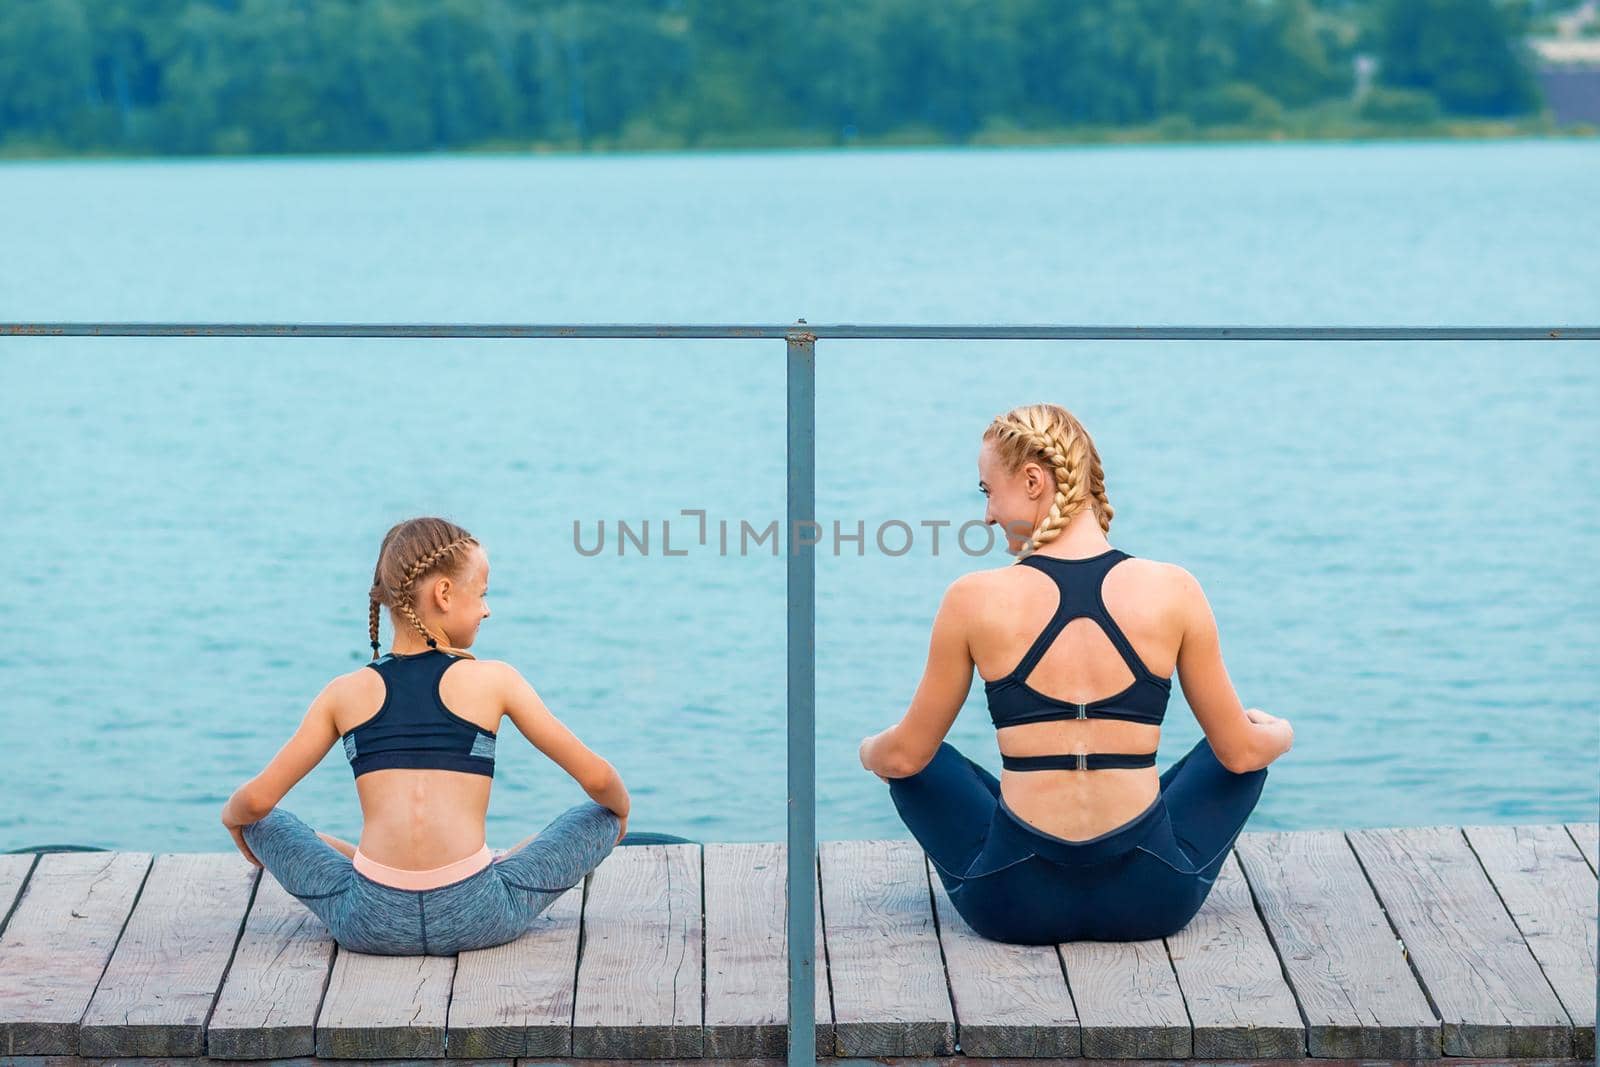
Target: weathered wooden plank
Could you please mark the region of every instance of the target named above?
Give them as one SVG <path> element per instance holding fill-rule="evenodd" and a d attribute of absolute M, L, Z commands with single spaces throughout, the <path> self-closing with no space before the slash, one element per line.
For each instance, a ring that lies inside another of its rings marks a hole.
<path fill-rule="evenodd" d="M 336 952 L 331 975 L 316 1024 L 316 1056 L 323 1058 L 408 1058 L 431 1059 L 445 1056 L 447 1009 L 456 961 L 454 956 L 390 956 L 350 952 L 341 946 Z"/>
<path fill-rule="evenodd" d="M 1243 1007 L 1255 1003 L 1255 980 L 1276 978 L 1274 962 L 1263 964 L 1248 946 L 1249 896 L 1238 875 L 1248 876 L 1275 945 L 1312 1023 L 1307 1045 L 1317 1054 L 1315 998 L 1320 991 L 1354 1017 L 1344 1035 L 1357 1034 L 1338 1055 L 1406 1059 L 1439 1054 L 1440 1024 L 1422 999 L 1425 1024 L 1398 1028 L 1393 1005 L 1422 993 L 1411 973 L 1345 835 L 1320 830 L 1312 833 L 1242 835 L 1204 909 L 1186 929 L 1167 939 L 1166 948 L 1193 1021 L 1191 1056 L 1235 1059 L 1292 1055 L 1248 1044 L 1269 1030 L 1250 1023 Z M 62 990 L 82 1008 L 117 998 L 117 957 L 131 948 L 144 908 L 158 898 L 178 895 L 157 884 L 156 868 L 139 894 L 149 856 L 74 853 L 46 855 L 18 891 L 15 860 L 26 869 L 34 857 L 0 857 L 0 1006 L 0 1066 L 14 1060 L 46 1066 L 49 1060 L 26 1058 L 70 1054 L 79 1019 L 67 1018 L 54 997 Z M 1560 1010 L 1560 1022 L 1576 1041 L 1574 1052 L 1529 1052 L 1526 1044 L 1487 1055 L 1592 1056 L 1595 885 L 1592 866 L 1596 824 L 1580 823 L 1562 827 L 1468 827 L 1456 832 L 1458 848 L 1440 853 L 1429 843 L 1402 876 L 1416 899 L 1399 908 L 1385 897 L 1402 931 L 1406 908 L 1415 913 L 1411 921 L 1437 938 L 1450 939 L 1448 928 L 1489 900 L 1503 901 L 1501 915 L 1532 963 L 1521 973 L 1548 980 L 1542 991 Z M 782 953 L 772 948 L 773 930 L 782 949 L 782 845 L 708 846 L 706 857 L 706 954 L 705 1054 L 712 1057 L 781 1056 L 785 969 Z M 553 963 L 554 953 L 530 952 L 523 961 L 492 964 L 490 954 L 514 952 L 513 945 L 461 957 L 484 968 L 479 978 L 455 973 L 455 1001 L 449 991 L 452 959 L 364 957 L 371 962 L 412 968 L 407 982 L 379 978 L 372 1002 L 392 1001 L 388 1020 L 375 1013 L 373 1030 L 363 1037 L 348 1032 L 317 1036 L 317 1055 L 416 1058 L 510 1055 L 559 1058 L 572 1055 L 558 1044 L 543 1050 L 528 1042 L 532 1026 L 522 1030 L 525 1051 L 512 1051 L 520 1023 L 511 1016 L 538 1001 L 538 993 L 488 988 L 497 984 L 530 985 L 528 969 Z M 1140 953 L 1140 946 L 1086 942 L 1059 947 L 1068 964 L 1068 986 L 1081 997 L 1076 1014 L 1044 1022 L 1055 1029 L 1030 1050 L 1023 1038 L 1027 1005 L 1045 989 L 1043 969 L 1012 981 L 1001 975 L 1011 964 L 967 967 L 966 956 L 1028 948 L 985 941 L 966 929 L 916 851 L 929 922 L 936 916 L 934 952 L 943 944 L 963 1050 L 968 1056 L 1094 1055 L 1126 1056 L 1128 1046 L 1112 1028 L 1095 1032 L 1094 997 L 1082 988 L 1083 963 L 1073 956 L 1078 950 Z M 283 1059 L 304 1054 L 307 1024 L 288 1025 L 285 1006 L 296 997 L 271 993 L 272 983 L 318 987 L 307 975 L 290 978 L 298 948 L 321 948 L 324 969 L 332 947 L 317 921 L 264 874 L 207 1031 L 208 1049 L 211 1058 L 268 1056 Z M 908 957 L 883 941 L 860 937 L 859 925 L 835 945 L 833 916 L 818 928 L 829 935 L 828 951 L 842 951 L 842 962 L 861 971 L 863 958 L 878 967 L 905 969 Z M 842 897 L 875 896 L 868 906 L 881 914 L 895 909 L 896 878 L 873 874 L 850 862 L 848 875 L 857 885 Z M 1472 952 L 1494 959 L 1481 935 L 1472 934 L 1467 948 L 1453 956 L 1434 947 L 1431 951 L 1455 980 L 1489 982 L 1462 959 Z M 830 1017 L 823 949 L 818 951 L 819 1051 L 839 1051 L 842 1039 L 824 1040 L 822 1025 Z M 968 992 L 963 975 L 978 972 L 1001 1016 L 1008 1007 L 1014 1013 L 985 1034 L 984 990 Z M 749 1053 L 737 1041 L 723 1049 L 709 1036 L 726 1014 L 728 1025 L 754 1035 Z M 33 1038 L 14 1024 L 30 989 L 53 1015 L 32 1014 Z M 1465 859 L 1482 884 L 1469 895 L 1469 908 L 1459 905 L 1456 864 Z M 1373 1042 L 1361 1037 L 1399 1031 L 1433 1036 L 1432 1048 L 1406 1048 L 1403 1041 Z M 1499 986 L 1516 1005 L 1540 986 L 1499 975 Z M 462 1026 L 479 1006 L 501 1010 L 504 1025 Z M 169 973 L 153 979 L 174 988 L 179 999 L 205 996 Z M 58 953 L 36 920 L 53 915 L 66 951 Z M 330 998 L 340 986 L 373 987 L 373 977 L 344 974 L 330 986 Z M 265 1032 L 261 1045 L 228 1047 L 227 1040 L 244 1037 L 252 1028 Z M 1212 1008 L 1223 1018 L 1214 1028 L 1219 1040 L 1247 1042 L 1206 1047 Z M 61 868 L 55 883 L 45 887 L 52 868 L 74 864 L 87 865 L 74 880 Z M 1080 1034 L 1077 1051 L 1048 1044 L 1074 1029 Z M 1426 981 L 1426 961 L 1419 954 L 1419 938 L 1408 934 L 1406 941 Z M 1387 989 L 1384 974 L 1396 962 L 1407 982 Z M 472 1046 L 475 1036 L 492 1033 L 502 1052 Z M 252 1006 L 261 1013 L 258 1025 L 230 1025 Z M 259 979 L 248 978 L 259 961 L 264 967 L 281 948 L 277 971 L 269 967 Z M 713 984 L 732 1006 L 726 1013 L 711 1004 Z M 569 959 L 565 995 L 569 1011 L 576 1006 Z M 158 950 L 176 958 L 186 950 L 164 939 Z M 419 974 L 418 964 L 446 965 L 445 974 Z M 676 869 L 662 869 L 660 881 L 683 883 Z M 85 954 L 91 965 L 63 963 L 63 955 Z M 1378 930 L 1364 928 L 1359 916 L 1370 909 Z M 40 1032 L 58 1051 L 36 1052 Z M 92 951 L 97 920 L 101 925 L 98 964 Z M 109 905 L 116 899 L 120 878 L 123 908 L 119 916 Z M 274 894 L 288 912 L 273 920 Z M 822 897 L 842 893 L 823 878 Z M 736 869 L 730 878 L 715 875 L 724 862 Z M 101 968 L 113 982 L 95 992 Z M 727 985 L 717 975 L 722 959 L 728 960 Z M 1276 839 L 1281 848 L 1262 850 L 1263 839 Z M 554 1033 L 566 1032 L 557 1006 Z M 449 1040 L 446 1045 L 441 1030 L 446 1009 Z M 123 945 L 117 945 L 123 922 L 129 922 Z M 1408 854 L 1417 850 L 1403 841 L 1395 846 Z M 1170 1046 L 1152 1055 L 1176 1056 Z M 551 997 L 558 1002 L 563 990 L 551 987 Z M 1341 1036 L 1324 1025 L 1322 1037 Z M 199 857 L 163 857 L 157 868 L 168 861 Z M 998 1003 L 1008 987 L 1013 1001 Z M 743 869 L 732 857 L 744 852 Z M 106 931 L 106 914 L 116 916 Z M 726 860 L 711 856 L 727 849 Z M 1440 892 L 1440 880 L 1454 889 Z M 310 963 L 309 976 L 322 974 Z M 864 842 L 824 844 L 865 846 Z M 325 1022 L 335 1022 L 324 1006 Z M 1513 1045 L 1526 1035 L 1512 1034 Z"/>
<path fill-rule="evenodd" d="M 217 1059 L 258 1059 L 309 1056 L 315 1054 L 314 1027 L 336 947 L 324 924 L 268 872 L 261 873 L 242 935 L 207 1027 L 207 1056 Z"/>
<path fill-rule="evenodd" d="M 1591 1059 L 1595 1054 L 1597 878 L 1563 826 L 1463 826 L 1464 833 L 1526 943 L 1574 1025 L 1574 1055 Z"/>
<path fill-rule="evenodd" d="M 961 1050 L 968 1057 L 1077 1057 L 1081 1051 L 1081 1030 L 1055 946 L 1013 945 L 986 939 L 971 929 L 955 909 L 941 881 L 930 867 L 928 872 Z"/>
<path fill-rule="evenodd" d="M 615 850 L 592 874 L 583 918 L 584 946 L 578 970 L 572 1041 L 574 1056 L 636 1058 L 696 1057 L 703 1054 L 702 997 L 703 936 L 699 845 L 633 845 Z"/>
<path fill-rule="evenodd" d="M 836 1052 L 841 1056 L 924 1056 L 950 1054 L 954 1045 L 954 1016 L 942 964 L 922 849 L 910 840 L 823 841 L 820 854 L 825 934 L 833 996 Z"/>
<path fill-rule="evenodd" d="M 787 1046 L 786 847 L 783 843 L 705 844 L 704 848 L 706 955 L 705 1053 L 708 1058 L 783 1057 Z M 821 1055 L 831 1053 L 833 1036 L 824 952 L 819 889 L 815 915 L 815 1041 Z"/>
<path fill-rule="evenodd" d="M 20 897 L 23 886 L 39 854 L 35 853 L 0 854 L 0 932 L 4 931 L 6 922 L 14 905 Z"/>
<path fill-rule="evenodd" d="M 1083 1056 L 1116 1058 L 1157 1057 L 1187 1058 L 1192 1055 L 1193 1037 L 1180 988 L 1162 939 L 1127 942 L 1082 941 L 1059 944 L 1068 984 L 1080 1018 Z"/>
<path fill-rule="evenodd" d="M 236 852 L 164 854 L 157 856 L 138 900 L 79 1026 L 79 1052 L 87 1057 L 163 1056 L 196 1057 L 205 1055 L 205 1025 L 242 929 L 259 870 Z"/>
<path fill-rule="evenodd" d="M 817 986 L 813 1013 L 816 1020 L 815 1051 L 818 1056 L 831 1056 L 836 1046 L 836 1040 L 830 980 L 828 970 L 822 900 L 820 855 L 813 854 L 813 867 L 816 874 L 815 888 L 813 965 Z M 787 974 L 785 973 L 784 986 L 787 998 Z M 787 845 L 780 845 L 785 855 Z"/>
<path fill-rule="evenodd" d="M 1568 823 L 1566 828 L 1593 871 L 1600 872 L 1600 823 Z"/>
<path fill-rule="evenodd" d="M 715 1058 L 781 1056 L 786 1043 L 787 973 L 785 954 L 783 846 L 772 843 L 733 845 L 707 843 L 703 848 L 706 946 L 705 1055 Z"/>
<path fill-rule="evenodd" d="M 152 859 L 148 853 L 85 852 L 41 854 L 0 940 L 0 1051 L 8 1055 L 75 1055 L 78 1051 L 78 1027 L 134 904 Z"/>
<path fill-rule="evenodd" d="M 224 1067 L 329 1067 L 330 1061 L 313 1058 L 298 1058 L 268 1061 L 201 1061 L 158 1059 L 140 1059 L 109 1061 L 61 1057 L 0 1057 L 0 1067 Z M 1411 1061 L 1357 1059 L 1235 1060 L 1185 1062 L 1165 1059 L 1104 1059 L 1059 1061 L 1061 1067 L 1415 1067 Z M 569 1058 L 470 1060 L 472 1067 L 787 1067 L 783 1059 L 763 1058 L 728 1061 L 700 1059 L 659 1060 L 597 1059 L 576 1060 Z M 1005 1060 L 976 1061 L 958 1054 L 948 1056 L 900 1060 L 821 1059 L 821 1067 L 976 1067 L 1010 1067 Z M 1592 1067 L 1588 1063 L 1568 1058 L 1450 1058 L 1442 1062 L 1449 1067 Z M 364 1061 L 359 1067 L 448 1067 L 456 1061 L 412 1060 Z M 1019 1067 L 1040 1067 L 1059 1062 L 1034 1060 Z"/>
<path fill-rule="evenodd" d="M 1307 1045 L 1311 1057 L 1432 1059 L 1441 1055 L 1441 1029 L 1354 854 L 1340 831 L 1320 830 L 1285 833 L 1245 831 L 1237 840 L 1234 848 L 1307 1025 Z"/>
<path fill-rule="evenodd" d="M 1168 949 L 1193 1028 L 1193 1055 L 1197 1058 L 1240 1058 L 1269 1059 L 1303 1057 L 1307 1051 L 1304 1025 L 1267 933 L 1257 913 L 1237 856 L 1230 853 L 1201 909 L 1186 927 L 1167 939 Z"/>
<path fill-rule="evenodd" d="M 1450 1055 L 1571 1056 L 1573 1034 L 1570 1021 L 1457 827 L 1436 827 L 1352 830 L 1346 834 L 1441 1018 L 1444 1053 Z"/>
<path fill-rule="evenodd" d="M 497 1056 L 566 1056 L 571 1054 L 571 1030 L 584 886 L 579 883 L 553 902 L 520 937 L 504 945 L 459 954 L 449 1008 L 447 1048 L 450 1057 L 483 1058 Z"/>

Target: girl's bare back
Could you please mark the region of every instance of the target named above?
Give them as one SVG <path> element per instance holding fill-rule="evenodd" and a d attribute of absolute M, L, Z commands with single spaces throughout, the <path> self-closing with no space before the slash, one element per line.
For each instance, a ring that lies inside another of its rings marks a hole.
<path fill-rule="evenodd" d="M 489 776 L 434 769 L 390 768 L 365 772 L 355 780 L 363 815 L 363 830 L 358 844 L 362 853 L 383 864 L 406 869 L 431 869 L 474 854 L 485 843 L 485 825 L 492 783 Z M 450 665 L 440 678 L 439 691 L 442 702 L 452 713 L 490 732 L 498 732 L 504 709 L 501 697 L 482 661 L 462 659 Z M 341 736 L 376 715 L 385 697 L 384 681 L 377 672 L 363 667 L 345 676 L 343 698 L 335 709 L 335 722 Z"/>

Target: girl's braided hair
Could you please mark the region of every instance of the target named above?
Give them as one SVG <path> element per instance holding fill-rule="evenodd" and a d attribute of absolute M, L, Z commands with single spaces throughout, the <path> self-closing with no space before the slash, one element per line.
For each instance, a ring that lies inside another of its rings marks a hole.
<path fill-rule="evenodd" d="M 1015 563 L 1055 538 L 1084 507 L 1093 508 L 1103 532 L 1108 532 L 1114 511 L 1106 496 L 1102 463 L 1088 432 L 1070 412 L 1055 404 L 1041 403 L 1021 406 L 994 418 L 982 438 L 994 442 L 994 450 L 1008 474 L 1016 474 L 1029 460 L 1038 462 L 1053 475 L 1057 489 L 1049 511 L 1040 521 Z"/>
<path fill-rule="evenodd" d="M 463 578 L 468 546 L 479 542 L 463 528 L 443 518 L 419 517 L 400 522 L 389 530 L 382 543 L 369 596 L 369 631 L 374 660 L 379 657 L 379 605 L 390 607 L 392 621 L 397 627 L 402 617 L 423 636 L 430 648 L 438 648 L 464 658 L 474 658 L 466 650 L 453 647 L 429 631 L 416 612 L 414 603 L 415 589 L 419 581 L 436 573 L 459 580 Z"/>

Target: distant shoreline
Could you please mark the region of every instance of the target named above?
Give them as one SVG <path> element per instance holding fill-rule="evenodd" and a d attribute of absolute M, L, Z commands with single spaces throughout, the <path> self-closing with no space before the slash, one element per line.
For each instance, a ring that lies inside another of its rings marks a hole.
<path fill-rule="evenodd" d="M 1345 122 L 1304 125 L 1198 127 L 1184 121 L 1166 121 L 1135 126 L 989 130 L 962 141 L 940 137 L 928 130 L 916 129 L 844 139 L 810 130 L 774 131 L 703 138 L 694 144 L 672 137 L 617 137 L 580 141 L 493 141 L 423 150 L 214 153 L 200 154 L 68 149 L 49 144 L 23 141 L 0 144 L 0 161 L 299 158 L 464 155 L 525 155 L 554 156 L 759 152 L 805 149 L 961 148 L 1066 147 L 1093 145 L 1198 145 L 1314 142 L 1461 141 L 1537 139 L 1586 140 L 1600 137 L 1600 127 L 1584 124 L 1561 126 L 1541 117 L 1516 120 L 1442 120 L 1420 124 Z"/>

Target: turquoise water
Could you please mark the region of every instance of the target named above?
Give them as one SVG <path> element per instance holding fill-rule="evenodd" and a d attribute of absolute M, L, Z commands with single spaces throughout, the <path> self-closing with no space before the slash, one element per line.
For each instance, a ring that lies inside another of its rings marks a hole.
<path fill-rule="evenodd" d="M 636 799 L 632 826 L 714 840 L 781 839 L 784 825 L 784 561 L 736 546 L 739 521 L 761 528 L 784 513 L 782 342 L 69 340 L 0 339 L 0 506 L 1 606 L 10 633 L 0 652 L 0 849 L 56 841 L 159 850 L 229 848 L 215 816 L 224 798 L 277 751 L 326 679 L 366 659 L 366 590 L 381 533 L 409 513 L 450 514 L 484 540 L 493 561 L 491 609 L 476 651 L 515 663 L 568 725 L 621 769 Z M 608 157 L 22 163 L 0 165 L 0 320 L 620 321 L 1519 324 L 1600 321 L 1600 233 L 1593 194 L 1600 144 L 1522 142 L 1222 146 Z M 932 615 L 948 580 L 1009 558 L 932 549 L 922 523 L 979 518 L 977 437 L 993 413 L 1038 398 L 1067 404 L 1097 437 L 1116 514 L 1113 545 L 1190 568 L 1208 589 L 1241 698 L 1295 723 L 1297 747 L 1275 766 L 1252 829 L 1595 819 L 1600 742 L 1592 678 L 1600 635 L 1596 453 L 1600 345 L 821 342 L 818 347 L 818 516 L 868 538 L 818 557 L 818 832 L 825 837 L 903 836 L 881 783 L 856 765 L 856 742 L 901 715 L 921 674 Z M 512 731 L 501 745 L 490 840 L 510 845 L 582 794 Z M 360 811 L 338 748 L 284 802 L 319 828 L 354 836 Z M 991 768 L 999 762 L 978 685 L 950 738 Z M 1176 686 L 1157 764 L 1174 761 L 1201 735 Z M 895 518 L 924 533 L 898 558 L 878 551 L 872 531 Z M 652 525 L 651 553 L 614 554 L 616 520 Z M 573 548 L 574 521 L 589 544 L 605 518 L 609 550 L 591 559 Z M 682 509 L 705 509 L 712 534 L 701 547 Z M 719 519 L 736 533 L 727 555 L 716 548 Z"/>

